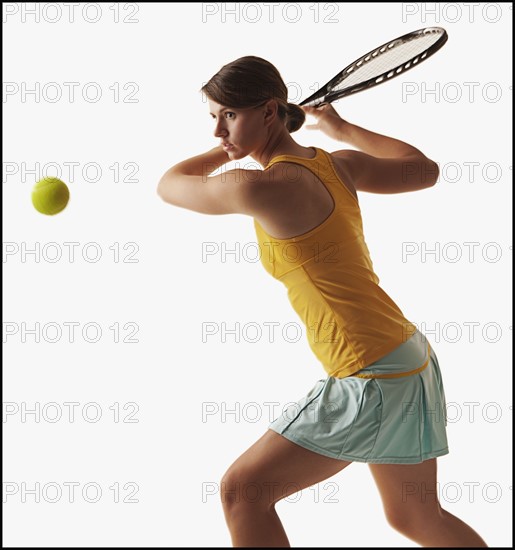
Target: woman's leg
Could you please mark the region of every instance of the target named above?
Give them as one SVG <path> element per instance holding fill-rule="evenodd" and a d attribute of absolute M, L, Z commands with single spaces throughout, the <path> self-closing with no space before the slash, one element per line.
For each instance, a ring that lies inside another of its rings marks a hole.
<path fill-rule="evenodd" d="M 417 464 L 369 464 L 370 469 L 379 490 L 387 519 L 391 526 L 408 538 L 425 547 L 487 547 L 486 543 L 471 527 L 455 516 L 440 507 L 437 492 L 437 468 L 436 457 Z"/>
<path fill-rule="evenodd" d="M 222 478 L 220 492 L 225 518 L 231 534 L 233 547 L 291 547 L 275 508 L 275 503 L 284 498 L 333 476 L 351 463 L 321 455 L 292 442 L 270 429 L 232 464 Z"/>

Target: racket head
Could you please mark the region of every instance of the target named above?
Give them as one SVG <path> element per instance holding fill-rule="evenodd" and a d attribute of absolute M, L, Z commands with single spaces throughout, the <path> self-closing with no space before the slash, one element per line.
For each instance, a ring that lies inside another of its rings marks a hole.
<path fill-rule="evenodd" d="M 298 105 L 305 106 L 318 106 L 364 90 L 383 83 L 417 66 L 442 48 L 448 39 L 447 31 L 441 27 L 426 27 L 406 34 L 382 44 L 354 61 L 313 94 Z"/>

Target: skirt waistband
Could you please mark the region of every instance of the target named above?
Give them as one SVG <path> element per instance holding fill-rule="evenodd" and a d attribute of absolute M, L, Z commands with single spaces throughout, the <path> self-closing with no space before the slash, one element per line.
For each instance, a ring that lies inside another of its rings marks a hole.
<path fill-rule="evenodd" d="M 365 374 L 356 373 L 349 376 L 364 378 L 396 378 L 416 374 L 424 370 L 428 366 L 430 358 L 430 347 L 428 342 L 428 356 L 426 361 L 421 367 L 414 369 L 410 371 L 397 373 L 375 374 L 371 373 Z"/>
<path fill-rule="evenodd" d="M 412 337 L 385 356 L 372 364 L 349 376 L 364 378 L 396 378 L 413 375 L 421 372 L 428 366 L 431 355 L 431 347 L 425 336 L 418 330 Z M 425 359 L 422 365 L 414 369 L 407 370 L 405 369 L 421 360 Z"/>

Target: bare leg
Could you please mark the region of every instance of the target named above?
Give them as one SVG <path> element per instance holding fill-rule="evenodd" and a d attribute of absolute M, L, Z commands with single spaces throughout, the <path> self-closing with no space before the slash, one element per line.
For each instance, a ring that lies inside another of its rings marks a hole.
<path fill-rule="evenodd" d="M 417 464 L 369 464 L 370 469 L 379 490 L 388 522 L 398 531 L 408 538 L 425 547 L 487 547 L 486 542 L 471 527 L 455 516 L 441 508 L 438 500 L 437 489 L 437 468 L 436 457 Z"/>
<path fill-rule="evenodd" d="M 318 454 L 290 441 L 270 429 L 232 464 L 223 477 L 220 492 L 226 521 L 230 531 L 233 547 L 291 547 L 275 508 L 275 503 L 284 498 L 333 476 L 351 463 Z"/>

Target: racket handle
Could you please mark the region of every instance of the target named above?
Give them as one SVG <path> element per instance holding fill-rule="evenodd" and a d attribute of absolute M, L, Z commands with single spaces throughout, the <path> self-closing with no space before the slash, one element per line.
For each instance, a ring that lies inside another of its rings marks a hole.
<path fill-rule="evenodd" d="M 302 106 L 313 107 L 318 107 L 324 105 L 328 103 L 325 99 L 326 98 L 322 98 L 314 100 L 307 102 L 303 102 L 298 105 Z"/>

